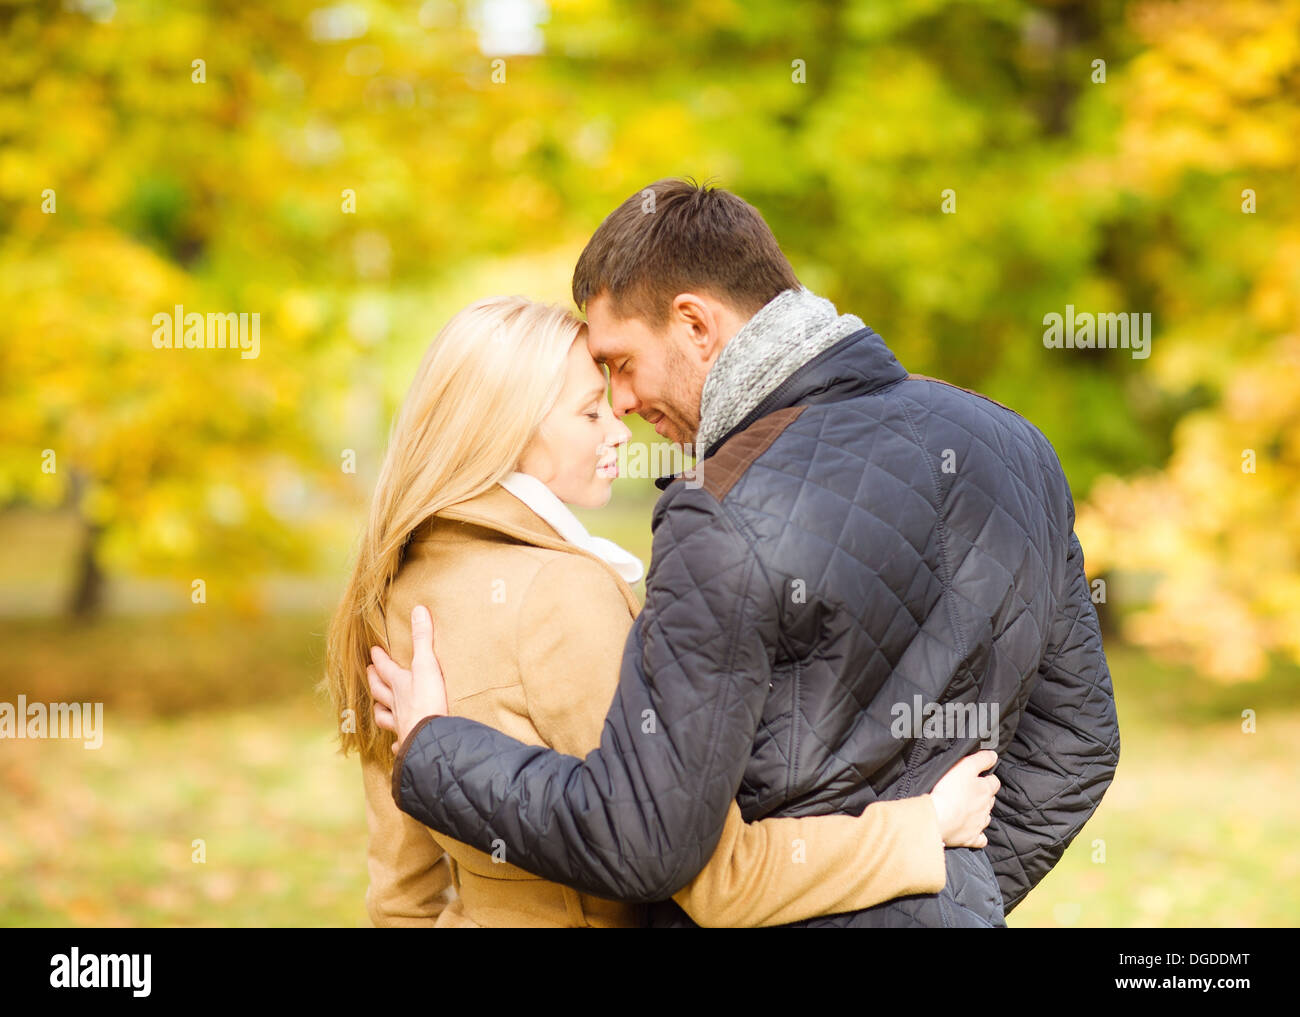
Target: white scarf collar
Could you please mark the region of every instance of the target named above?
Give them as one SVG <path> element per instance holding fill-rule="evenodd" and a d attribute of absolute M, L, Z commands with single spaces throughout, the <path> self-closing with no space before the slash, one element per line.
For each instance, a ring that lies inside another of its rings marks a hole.
<path fill-rule="evenodd" d="M 500 482 L 502 487 L 521 500 L 568 542 L 599 557 L 611 565 L 627 583 L 634 584 L 642 578 L 644 567 L 639 559 L 615 543 L 605 538 L 591 535 L 577 518 L 546 484 L 534 476 L 516 471 Z"/>

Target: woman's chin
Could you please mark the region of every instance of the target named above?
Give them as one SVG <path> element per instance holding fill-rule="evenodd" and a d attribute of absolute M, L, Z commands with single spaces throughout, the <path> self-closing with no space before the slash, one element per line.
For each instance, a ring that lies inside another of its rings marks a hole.
<path fill-rule="evenodd" d="M 603 508 L 611 500 L 613 483 L 612 479 L 598 479 L 592 492 L 590 500 L 584 507 L 591 509 Z"/>

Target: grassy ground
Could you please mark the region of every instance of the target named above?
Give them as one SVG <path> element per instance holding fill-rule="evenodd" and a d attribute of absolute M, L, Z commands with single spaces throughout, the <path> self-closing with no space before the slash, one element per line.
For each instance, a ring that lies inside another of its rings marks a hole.
<path fill-rule="evenodd" d="M 334 754 L 329 711 L 307 691 L 317 675 L 320 618 L 209 621 L 187 633 L 153 619 L 112 618 L 60 641 L 52 623 L 5 621 L 0 628 L 9 664 L 25 661 L 20 678 L 8 668 L 0 699 L 51 700 L 91 694 L 106 701 L 104 747 L 94 751 L 64 740 L 0 742 L 0 925 L 363 925 L 365 827 L 357 763 Z M 1016 926 L 1127 925 L 1294 925 L 1300 916 L 1300 824 L 1294 798 L 1293 748 L 1300 738 L 1293 672 L 1250 686 L 1220 688 L 1121 648 L 1110 651 L 1124 738 L 1120 773 L 1097 814 L 1057 868 L 1009 919 Z M 141 686 L 158 685 L 162 715 L 148 707 Z M 1241 710 L 1256 710 L 1258 734 L 1241 733 Z M 110 648 L 154 645 L 155 660 Z M 204 862 L 195 862 L 195 840 L 203 840 Z M 224 686 L 213 660 L 227 660 Z M 1096 841 L 1104 841 L 1104 861 L 1095 861 Z M 161 658 L 177 652 L 170 672 Z"/>
<path fill-rule="evenodd" d="M 74 742 L 11 742 L 0 753 L 5 821 L 0 830 L 0 871 L 5 889 L 0 915 L 2 925 L 153 926 L 353 926 L 366 924 L 362 897 L 366 886 L 361 782 L 356 763 L 331 754 L 329 717 L 308 698 L 245 709 L 207 711 L 180 718 L 146 719 L 106 715 L 104 747 L 91 751 Z"/>
<path fill-rule="evenodd" d="M 1204 684 L 1184 671 L 1159 666 L 1141 654 L 1116 648 L 1108 651 L 1120 715 L 1122 747 L 1120 769 L 1098 812 L 1058 865 L 1010 916 L 1012 926 L 1139 926 L 1176 927 L 1295 926 L 1300 920 L 1300 812 L 1295 803 L 1294 747 L 1300 739 L 1295 673 L 1281 670 L 1262 683 L 1228 688 Z M 1257 733 L 1243 733 L 1241 712 L 1256 710 Z"/>

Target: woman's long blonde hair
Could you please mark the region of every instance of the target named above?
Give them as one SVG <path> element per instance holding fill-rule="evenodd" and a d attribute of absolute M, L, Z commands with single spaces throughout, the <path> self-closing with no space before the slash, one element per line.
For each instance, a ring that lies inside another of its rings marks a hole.
<path fill-rule="evenodd" d="M 407 542 L 419 525 L 444 508 L 477 496 L 512 473 L 564 385 L 567 356 L 574 341 L 584 335 L 585 323 L 564 308 L 514 296 L 483 299 L 458 312 L 430 343 L 393 427 L 351 577 L 328 631 L 327 672 L 321 685 L 328 691 L 339 719 L 341 752 L 357 749 L 367 760 L 390 758 L 392 738 L 375 726 L 366 672 L 371 645 L 388 645 L 383 611 L 390 585 L 399 570 Z"/>

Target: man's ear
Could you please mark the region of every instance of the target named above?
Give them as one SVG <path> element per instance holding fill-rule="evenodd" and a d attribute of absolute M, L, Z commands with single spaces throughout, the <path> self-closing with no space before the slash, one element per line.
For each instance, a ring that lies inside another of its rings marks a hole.
<path fill-rule="evenodd" d="M 702 295 L 688 292 L 679 294 L 673 300 L 670 312 L 670 327 L 684 339 L 688 349 L 692 349 L 703 359 L 708 360 L 722 342 L 720 317 L 715 301 Z"/>

